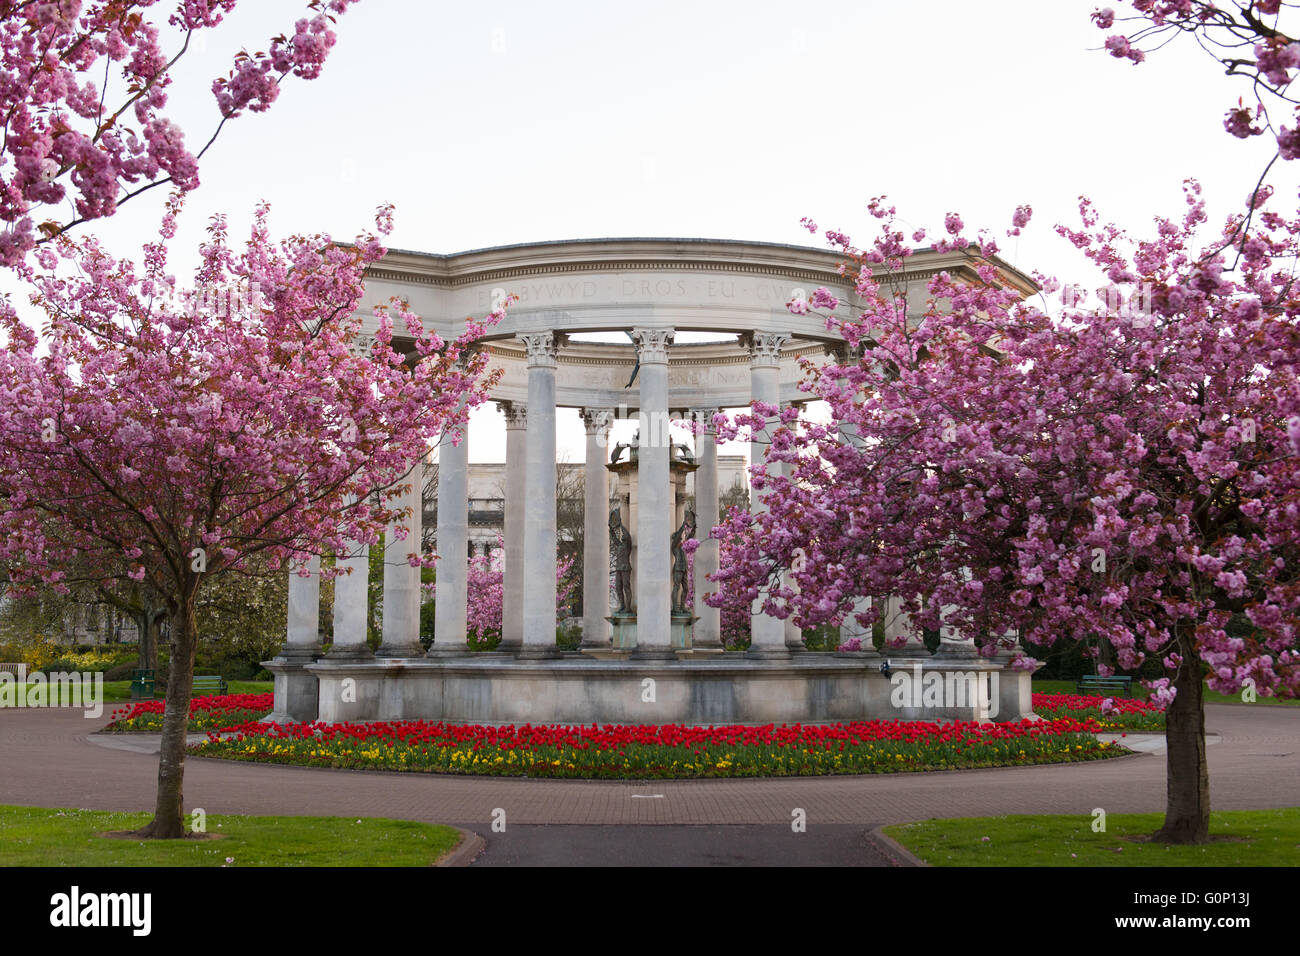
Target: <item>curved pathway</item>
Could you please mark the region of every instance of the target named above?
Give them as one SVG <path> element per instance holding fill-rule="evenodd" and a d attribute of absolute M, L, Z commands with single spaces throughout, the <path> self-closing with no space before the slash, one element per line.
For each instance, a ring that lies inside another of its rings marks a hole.
<path fill-rule="evenodd" d="M 862 776 L 723 781 L 583 782 L 343 771 L 199 759 L 187 760 L 184 804 L 214 814 L 288 814 L 382 816 L 461 825 L 481 833 L 489 842 L 485 862 L 493 862 L 493 811 L 504 811 L 508 828 L 542 825 L 671 826 L 684 846 L 715 831 L 729 847 L 746 832 L 788 833 L 795 809 L 805 811 L 809 836 L 823 826 L 828 848 L 849 832 L 860 834 L 877 825 L 937 817 L 1051 813 L 1088 815 L 1098 806 L 1110 813 L 1162 811 L 1165 800 L 1164 753 L 1144 753 L 1113 760 L 1051 766 Z M 130 739 L 91 734 L 107 724 L 108 716 L 88 721 L 77 709 L 0 710 L 0 803 L 112 810 L 151 809 L 156 781 L 156 738 Z M 1279 706 L 1207 705 L 1207 726 L 1220 740 L 1208 749 L 1212 806 L 1219 810 L 1280 808 L 1300 803 L 1300 708 Z M 586 847 L 570 832 L 573 853 L 557 862 L 592 862 L 582 855 L 604 841 Z M 716 862 L 764 862 L 751 856 L 724 853 Z M 547 855 L 521 851 L 513 862 L 533 862 Z M 866 854 L 859 862 L 889 862 Z M 707 848 L 696 853 L 702 862 L 709 859 Z M 813 840 L 799 843 L 811 852 Z"/>

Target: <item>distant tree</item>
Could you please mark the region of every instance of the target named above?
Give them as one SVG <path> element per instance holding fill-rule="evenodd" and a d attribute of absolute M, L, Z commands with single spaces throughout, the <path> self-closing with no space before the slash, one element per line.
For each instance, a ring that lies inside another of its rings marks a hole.
<path fill-rule="evenodd" d="M 246 111 L 263 112 L 277 99 L 281 82 L 289 77 L 316 79 L 336 38 L 331 26 L 354 0 L 311 0 L 291 35 L 274 36 L 264 52 L 237 54 L 228 74 L 211 81 L 218 112 L 197 153 L 185 144 L 185 132 L 163 113 L 171 83 L 195 36 L 218 26 L 238 0 L 185 0 L 163 21 L 154 10 L 158 0 L 51 0 L 31 3 L 8 0 L 0 4 L 0 219 L 0 266 L 24 266 L 31 251 L 80 223 L 113 215 L 122 204 L 161 184 L 184 193 L 199 186 L 199 162 L 228 122 Z"/>

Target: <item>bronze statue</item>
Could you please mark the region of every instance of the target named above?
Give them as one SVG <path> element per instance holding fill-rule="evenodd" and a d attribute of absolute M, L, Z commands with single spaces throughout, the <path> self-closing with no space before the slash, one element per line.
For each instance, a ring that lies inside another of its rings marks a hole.
<path fill-rule="evenodd" d="M 682 524 L 672 535 L 670 544 L 672 557 L 672 614 L 689 614 L 690 610 L 686 605 L 688 594 L 688 573 L 689 565 L 684 543 L 694 537 L 696 529 L 696 518 L 693 509 L 687 508 Z"/>
<path fill-rule="evenodd" d="M 630 578 L 632 541 L 629 531 L 622 525 L 620 511 L 616 508 L 610 512 L 609 523 L 610 546 L 613 559 L 614 589 L 618 604 L 615 614 L 632 614 L 632 596 Z"/>
<path fill-rule="evenodd" d="M 610 464 L 617 464 L 622 456 L 624 450 L 629 451 L 629 461 L 638 461 L 639 427 L 634 434 L 630 442 L 621 442 L 616 444 L 610 456 Z"/>
<path fill-rule="evenodd" d="M 628 443 L 619 442 L 615 445 L 610 456 L 610 464 L 616 464 L 622 456 L 624 450 L 629 450 L 632 446 Z"/>

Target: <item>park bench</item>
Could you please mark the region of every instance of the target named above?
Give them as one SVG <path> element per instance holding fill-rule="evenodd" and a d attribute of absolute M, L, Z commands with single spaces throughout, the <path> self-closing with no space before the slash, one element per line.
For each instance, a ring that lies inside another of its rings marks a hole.
<path fill-rule="evenodd" d="M 192 690 L 192 696 L 198 697 L 202 693 L 207 693 L 219 695 L 227 695 L 228 685 L 223 677 L 214 675 L 197 675 L 193 677 Z"/>
<path fill-rule="evenodd" d="M 152 699 L 155 695 L 155 671 L 151 669 L 135 669 L 133 673 L 133 677 L 130 689 L 131 699 Z"/>
<path fill-rule="evenodd" d="M 1076 692 L 1080 694 L 1095 694 L 1112 695 L 1117 692 L 1121 692 L 1124 697 L 1131 697 L 1131 677 L 1118 675 L 1107 677 L 1096 675 L 1083 675 L 1076 684 Z"/>
<path fill-rule="evenodd" d="M 28 666 L 26 663 L 0 663 L 0 673 L 9 673 L 15 675 L 17 683 L 21 684 L 26 681 Z"/>

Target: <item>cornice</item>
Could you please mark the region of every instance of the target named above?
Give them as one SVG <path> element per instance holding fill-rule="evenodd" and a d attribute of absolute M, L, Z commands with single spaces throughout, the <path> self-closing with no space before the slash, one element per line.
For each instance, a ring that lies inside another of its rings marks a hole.
<path fill-rule="evenodd" d="M 369 278 L 447 289 L 527 277 L 565 274 L 640 271 L 721 272 L 768 277 L 831 285 L 851 284 L 851 279 L 839 273 L 839 264 L 845 260 L 837 251 L 808 247 L 732 240 L 648 239 L 571 240 L 513 245 L 443 255 L 391 249 L 379 264 L 366 271 Z M 923 281 L 944 270 L 974 274 L 971 260 L 961 252 L 939 253 L 924 249 L 915 251 L 900 278 L 906 282 Z M 989 261 L 1027 292 L 1036 289 L 1031 279 L 996 256 Z"/>

